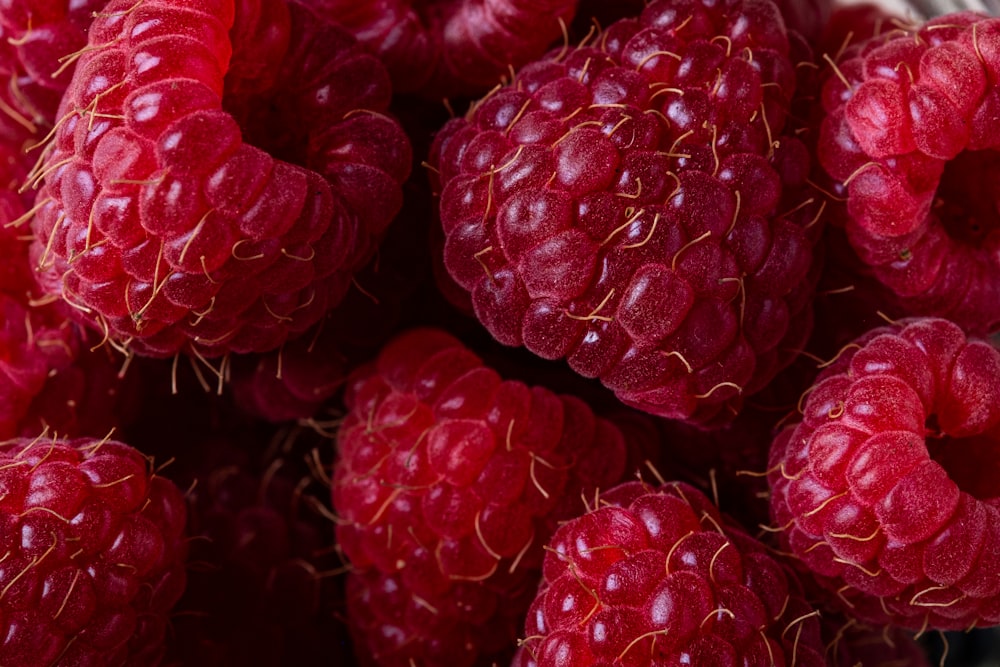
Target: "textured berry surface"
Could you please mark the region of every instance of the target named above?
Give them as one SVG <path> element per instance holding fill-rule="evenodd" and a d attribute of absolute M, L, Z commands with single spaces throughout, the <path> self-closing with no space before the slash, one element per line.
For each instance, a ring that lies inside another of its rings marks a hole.
<path fill-rule="evenodd" d="M 607 421 L 595 417 L 583 401 L 515 381 L 504 381 L 452 336 L 435 329 L 417 329 L 398 336 L 381 353 L 373 366 L 359 370 L 348 385 L 346 402 L 349 412 L 338 435 L 338 459 L 334 467 L 333 505 L 340 518 L 336 531 L 340 547 L 353 566 L 348 581 L 348 607 L 359 658 L 372 664 L 464 667 L 488 662 L 511 649 L 540 574 L 543 546 L 559 521 L 578 514 L 582 496 L 619 482 L 625 471 L 626 451 L 621 432 Z"/>
<path fill-rule="evenodd" d="M 898 325 L 874 330 L 847 347 L 803 398 L 802 421 L 781 431 L 771 447 L 771 514 L 784 548 L 794 553 L 828 592 L 829 602 L 862 619 L 877 623 L 892 622 L 918 631 L 926 627 L 957 629 L 998 624 L 1000 616 L 1000 480 L 997 470 L 1000 433 L 1000 352 L 984 342 L 968 338 L 957 326 L 945 320 L 930 318 L 901 321 Z"/>
<path fill-rule="evenodd" d="M 37 195 L 33 253 L 43 287 L 73 305 L 75 314 L 116 342 L 147 355 L 167 356 L 182 350 L 207 356 L 272 349 L 316 322 L 346 291 L 352 272 L 367 260 L 401 203 L 400 183 L 410 171 L 410 146 L 397 123 L 383 114 L 390 98 L 389 79 L 376 59 L 363 53 L 350 36 L 282 0 L 253 3 L 222 1 L 194 8 L 179 0 L 133 3 L 123 0 L 110 4 L 91 26 L 88 44 L 61 105 L 58 128 L 32 181 L 43 184 Z"/>
<path fill-rule="evenodd" d="M 873 267 L 876 277 L 898 294 L 911 314 L 944 316 L 973 331 L 985 334 L 1000 325 L 1000 263 L 995 249 L 1000 241 L 1000 219 L 997 215 L 1000 135 L 996 121 L 1000 100 L 1000 20 L 969 13 L 944 15 L 912 29 L 894 28 L 846 50 L 827 79 L 822 92 L 823 118 L 818 158 L 847 198 L 848 234 L 861 259 Z"/>
<path fill-rule="evenodd" d="M 430 99 L 459 95 L 476 95 L 484 93 L 509 74 L 509 67 L 519 67 L 542 55 L 551 43 L 562 36 L 564 27 L 572 20 L 577 2 L 572 0 L 297 0 L 346 27 L 385 63 L 392 78 L 394 89 L 400 92 L 415 92 Z"/>
<path fill-rule="evenodd" d="M 545 359 L 565 358 L 580 375 L 599 378 L 625 403 L 664 416 L 701 421 L 731 417 L 744 396 L 761 388 L 787 359 L 783 357 L 809 329 L 808 280 L 812 251 L 807 228 L 816 216 L 796 195 L 809 170 L 807 151 L 793 136 L 781 136 L 796 80 L 787 37 L 776 6 L 757 0 L 707 7 L 697 2 L 653 2 L 637 18 L 618 21 L 580 46 L 561 49 L 519 71 L 510 85 L 491 94 L 441 131 L 432 156 L 439 169 L 441 222 L 445 233 L 444 262 L 453 279 L 470 293 L 477 317 L 500 343 L 524 346 Z"/>
<path fill-rule="evenodd" d="M 544 560 L 544 580 L 528 614 L 522 646 L 513 664 L 517 667 L 559 667 L 573 665 L 616 665 L 634 667 L 660 665 L 744 665 L 748 667 L 826 665 L 818 620 L 804 600 L 798 579 L 769 555 L 763 546 L 737 528 L 723 527 L 725 520 L 705 496 L 693 487 L 675 482 L 656 489 L 640 482 L 630 482 L 603 493 L 590 512 L 561 526 L 553 536 Z"/>
<path fill-rule="evenodd" d="M 175 485 L 149 471 L 149 461 L 135 449 L 116 441 L 88 439 L 62 440 L 21 438 L 0 443 L 4 490 L 0 513 L 4 526 L 4 557 L 0 572 L 0 617 L 3 627 L 0 648 L 0 663 L 12 667 L 47 665 L 156 665 L 162 652 L 170 610 L 185 586 L 185 505 Z"/>

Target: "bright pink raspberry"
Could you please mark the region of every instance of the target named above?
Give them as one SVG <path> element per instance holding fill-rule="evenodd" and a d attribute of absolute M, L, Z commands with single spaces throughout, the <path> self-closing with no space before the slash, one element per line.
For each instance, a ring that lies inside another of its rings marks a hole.
<path fill-rule="evenodd" d="M 631 481 L 601 494 L 587 514 L 562 524 L 550 540 L 543 566 L 544 579 L 528 614 L 522 646 L 513 663 L 515 667 L 559 667 L 573 665 L 645 667 L 671 665 L 826 666 L 817 613 L 805 602 L 799 581 L 791 571 L 772 558 L 763 545 L 729 523 L 699 490 L 677 481 L 658 488 Z"/>
<path fill-rule="evenodd" d="M 596 417 L 582 400 L 515 381 L 506 381 L 450 335 L 435 329 L 416 329 L 403 334 L 386 346 L 373 364 L 355 372 L 345 394 L 348 413 L 339 431 L 332 492 L 334 509 L 338 515 L 337 541 L 353 567 L 348 579 L 348 612 L 358 656 L 365 664 L 466 667 L 509 656 L 540 573 L 544 545 L 560 521 L 582 510 L 581 498 L 619 482 L 626 470 L 627 448 L 620 431 L 608 421 Z"/>
<path fill-rule="evenodd" d="M 662 416 L 697 421 L 731 418 L 744 397 L 766 385 L 809 329 L 811 242 L 807 229 L 816 218 L 801 190 L 809 171 L 809 157 L 801 141 L 782 133 L 796 80 L 787 37 L 778 9 L 767 0 L 707 5 L 692 0 L 652 2 L 638 18 L 615 22 L 584 45 L 559 49 L 518 72 L 511 83 L 476 103 L 466 116 L 444 126 L 431 155 L 439 170 L 441 222 L 445 233 L 444 263 L 454 280 L 470 293 L 476 315 L 497 340 L 549 359 L 565 358 L 578 374 L 598 378 L 625 403 Z"/>
<path fill-rule="evenodd" d="M 76 316 L 120 345 L 152 356 L 169 356 L 181 351 L 203 356 L 273 349 L 311 326 L 344 296 L 353 272 L 369 258 L 401 203 L 400 184 L 410 171 L 410 147 L 397 122 L 384 115 L 391 93 L 385 69 L 347 34 L 283 0 L 247 3 L 224 0 L 192 6 L 183 0 L 157 0 L 136 5 L 129 0 L 115 0 L 95 20 L 62 106 L 59 124 L 35 181 L 44 183 L 37 195 L 33 251 L 43 288 L 72 304 Z"/>
<path fill-rule="evenodd" d="M 796 555 L 826 591 L 830 603 L 863 620 L 880 624 L 889 622 L 915 630 L 926 628 L 957 629 L 1000 624 L 1000 484 L 995 465 L 1000 451 L 1000 352 L 984 341 L 968 338 L 957 325 L 942 319 L 917 318 L 872 331 L 848 346 L 803 397 L 801 421 L 784 429 L 773 442 L 770 459 L 771 515 L 784 549 Z"/>
<path fill-rule="evenodd" d="M 187 543 L 184 533 L 186 511 L 180 491 L 164 478 L 153 473 L 148 458 L 124 443 L 106 439 L 59 440 L 43 437 L 8 440 L 0 444 L 4 493 L 0 506 L 0 518 L 4 525 L 4 558 L 0 570 L 0 664 L 11 667 L 35 667 L 39 665 L 154 665 L 163 654 L 170 610 L 184 590 Z"/>
<path fill-rule="evenodd" d="M 492 88 L 508 75 L 511 67 L 519 67 L 542 55 L 563 33 L 565 26 L 572 21 L 578 0 L 296 0 L 346 28 L 385 63 L 392 78 L 394 89 L 400 92 L 412 92 L 436 101 L 445 97 L 479 95 Z"/>
<path fill-rule="evenodd" d="M 846 226 L 852 245 L 881 282 L 898 294 L 910 314 L 944 316 L 973 332 L 988 333 L 1000 326 L 1000 261 L 996 249 L 1000 239 L 1000 219 L 997 215 L 1000 135 L 996 118 L 1000 110 L 1000 20 L 967 12 L 940 16 L 914 28 L 894 28 L 846 50 L 827 77 L 822 93 L 823 119 L 818 150 L 820 162 L 846 196 L 849 216 Z"/>

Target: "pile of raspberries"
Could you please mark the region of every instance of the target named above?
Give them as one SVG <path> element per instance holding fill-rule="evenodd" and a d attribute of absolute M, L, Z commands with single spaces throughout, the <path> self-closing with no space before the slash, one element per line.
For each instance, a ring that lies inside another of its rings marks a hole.
<path fill-rule="evenodd" d="M 942 3 L 936 15 L 814 0 L 0 0 L 0 667 L 294 666 L 386 667 L 820 667 L 968 665 L 999 651 L 1000 526 L 1000 17 Z"/>

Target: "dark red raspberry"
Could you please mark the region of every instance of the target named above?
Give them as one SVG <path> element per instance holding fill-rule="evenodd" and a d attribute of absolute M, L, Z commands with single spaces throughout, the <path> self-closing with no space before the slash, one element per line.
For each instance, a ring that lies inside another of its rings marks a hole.
<path fill-rule="evenodd" d="M 784 549 L 794 553 L 828 593 L 829 601 L 851 615 L 873 623 L 891 622 L 912 629 L 961 629 L 1000 622 L 1000 482 L 995 468 L 1000 444 L 1000 352 L 985 342 L 969 338 L 954 324 L 939 318 L 912 319 L 872 331 L 846 348 L 803 397 L 802 421 L 783 430 L 772 444 L 770 464 L 771 514 Z"/>
<path fill-rule="evenodd" d="M 220 0 L 193 8 L 183 0 L 115 1 L 96 18 L 63 103 L 58 128 L 35 180 L 44 184 L 37 196 L 33 252 L 44 288 L 71 303 L 77 316 L 121 345 L 148 355 L 167 356 L 183 351 L 203 356 L 273 349 L 319 320 L 346 292 L 352 273 L 366 261 L 401 203 L 400 184 L 411 168 L 410 146 L 397 123 L 383 114 L 391 97 L 388 78 L 378 60 L 362 52 L 349 35 L 283 0 L 249 3 Z"/>
<path fill-rule="evenodd" d="M 821 618 L 824 642 L 827 648 L 828 664 L 832 667 L 931 667 L 926 652 L 915 639 L 913 634 L 891 625 L 878 627 L 865 625 L 854 618 L 824 612 Z"/>
<path fill-rule="evenodd" d="M 550 45 L 564 34 L 565 26 L 572 21 L 578 0 L 296 0 L 348 29 L 387 65 L 395 91 L 414 92 L 433 100 L 458 95 L 480 95 L 499 83 L 515 67 L 519 67 L 542 55 Z"/>
<path fill-rule="evenodd" d="M 778 8 L 766 0 L 711 5 L 685 0 L 652 2 L 637 19 L 620 20 L 582 46 L 560 49 L 521 70 L 509 85 L 492 93 L 441 131 L 431 159 L 439 167 L 441 220 L 445 234 L 444 262 L 453 278 L 471 294 L 477 317 L 502 344 L 523 346 L 546 359 L 565 358 L 580 375 L 599 377 L 623 402 L 659 415 L 701 421 L 733 416 L 744 396 L 759 390 L 789 358 L 784 341 L 808 333 L 808 275 L 813 251 L 806 230 L 814 216 L 804 198 L 789 202 L 784 195 L 797 194 L 809 171 L 807 150 L 796 138 L 782 134 L 796 78 Z"/>
<path fill-rule="evenodd" d="M 29 415 L 32 403 L 43 391 L 49 378 L 70 367 L 80 352 L 81 338 L 76 326 L 64 319 L 62 311 L 49 306 L 31 307 L 0 291 L 0 441 L 17 435 L 25 431 L 37 433 L 41 431 L 35 427 L 40 414 Z"/>
<path fill-rule="evenodd" d="M 253 355 L 243 355 L 233 361 L 231 385 L 234 401 L 249 415 L 271 422 L 298 420 L 311 418 L 329 398 L 342 388 L 347 379 L 347 364 L 328 328 L 321 325 L 318 330 L 289 342 L 276 351 Z"/>
<path fill-rule="evenodd" d="M 245 423 L 221 436 L 202 437 L 193 442 L 198 454 L 185 458 L 189 470 L 172 471 L 180 484 L 192 486 L 188 495 L 192 569 L 187 590 L 178 603 L 175 635 L 168 660 L 187 667 L 254 665 L 260 667 L 286 665 L 314 666 L 335 664 L 351 650 L 335 639 L 347 640 L 347 632 L 343 622 L 342 578 L 334 576 L 342 564 L 333 546 L 333 531 L 325 505 L 327 490 L 312 475 L 304 457 L 312 440 L 295 427 L 275 432 Z M 268 437 L 273 437 L 273 448 L 265 449 Z"/>
<path fill-rule="evenodd" d="M 40 437 L 10 440 L 0 444 L 4 493 L 0 506 L 0 517 L 5 525 L 0 572 L 0 613 L 3 629 L 0 642 L 0 664 L 11 667 L 34 667 L 38 665 L 156 665 L 162 654 L 170 610 L 183 591 L 185 583 L 185 503 L 176 486 L 150 471 L 150 462 L 138 451 L 118 441 L 89 439 L 61 440 Z"/>
<path fill-rule="evenodd" d="M 426 309 L 427 303 L 422 297 L 413 295 L 427 271 L 427 233 L 431 216 L 429 193 L 419 188 L 407 187 L 404 207 L 379 246 L 377 255 L 355 275 L 352 287 L 341 302 L 307 333 L 269 353 L 238 356 L 232 359 L 231 385 L 235 401 L 249 414 L 272 422 L 305 419 L 315 416 L 325 402 L 344 387 L 350 369 L 368 360 L 390 339 L 404 317 L 409 303 L 416 309 Z"/>
<path fill-rule="evenodd" d="M 338 459 L 334 466 L 333 505 L 340 518 L 336 531 L 339 545 L 352 564 L 348 585 L 348 611 L 359 657 L 368 664 L 467 667 L 509 655 L 539 577 L 544 545 L 560 521 L 576 515 L 582 509 L 581 498 L 619 482 L 625 473 L 626 445 L 618 428 L 594 415 L 583 401 L 516 381 L 505 381 L 450 335 L 435 329 L 417 329 L 395 338 L 372 365 L 355 372 L 346 394 L 347 415 L 338 435 Z"/>
<path fill-rule="evenodd" d="M 973 332 L 986 333 L 1000 326 L 1000 263 L 995 249 L 1000 240 L 1000 218 L 995 210 L 1000 197 L 1000 131 L 995 119 L 1000 111 L 1000 20 L 968 12 L 940 16 L 914 28 L 895 28 L 847 50 L 828 75 L 821 98 L 826 115 L 821 128 L 819 160 L 847 197 L 847 229 L 852 245 L 881 281 L 898 294 L 911 314 L 945 316 Z"/>
<path fill-rule="evenodd" d="M 589 512 L 562 525 L 551 538 L 544 562 L 544 580 L 530 610 L 515 667 L 560 667 L 572 665 L 617 665 L 632 667 L 674 665 L 825 666 L 817 613 L 808 607 L 795 574 L 772 558 L 763 545 L 726 522 L 709 500 L 694 487 L 674 482 L 657 489 L 639 482 L 629 482 L 601 494 Z"/>

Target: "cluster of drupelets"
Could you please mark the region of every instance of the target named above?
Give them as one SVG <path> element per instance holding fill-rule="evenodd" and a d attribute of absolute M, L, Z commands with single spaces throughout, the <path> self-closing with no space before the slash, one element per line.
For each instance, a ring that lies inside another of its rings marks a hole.
<path fill-rule="evenodd" d="M 967 11 L 925 19 L 815 0 L 413 0 L 0 0 L 0 665 L 370 665 L 382 667 L 658 667 L 928 665 L 927 637 L 1000 625 L 1000 356 L 987 338 L 1000 329 L 1000 19 Z"/>

